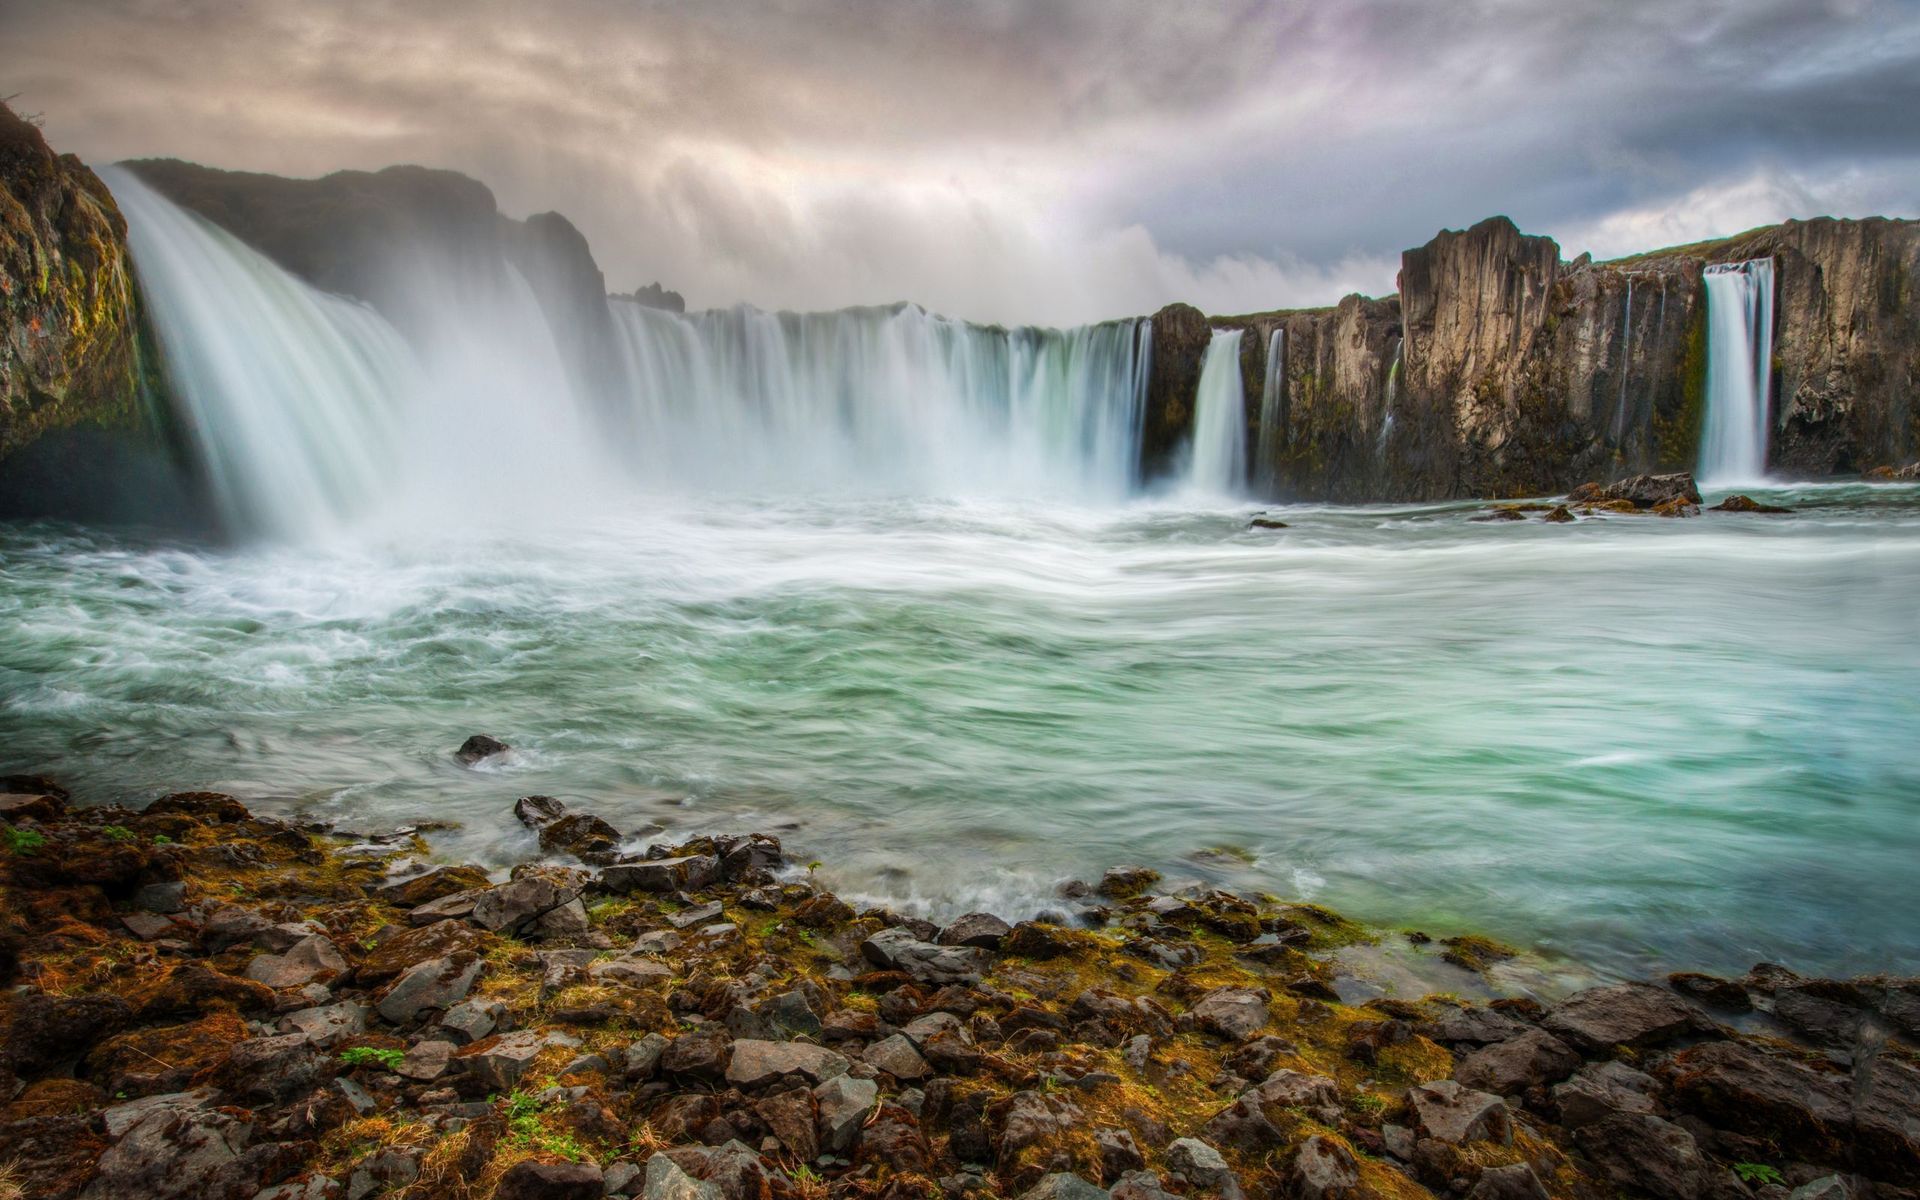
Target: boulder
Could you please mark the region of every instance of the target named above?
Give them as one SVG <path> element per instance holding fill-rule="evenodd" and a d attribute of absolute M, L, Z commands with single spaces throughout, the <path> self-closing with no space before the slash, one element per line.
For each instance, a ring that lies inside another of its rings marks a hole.
<path fill-rule="evenodd" d="M 1002 941 L 1012 928 L 997 916 L 985 913 L 969 913 L 960 917 L 940 931 L 935 940 L 939 945 L 975 947 L 988 950 L 998 949 Z"/>
<path fill-rule="evenodd" d="M 1095 1130 L 1094 1137 L 1101 1164 L 1101 1182 L 1110 1184 L 1128 1174 L 1143 1169 L 1145 1165 L 1144 1157 L 1131 1132 L 1123 1128 L 1106 1127 Z"/>
<path fill-rule="evenodd" d="M 529 796 L 516 801 L 515 816 L 537 834 L 542 849 L 552 853 L 567 853 L 587 863 L 610 864 L 616 857 L 621 839 L 617 830 L 603 819 L 590 814 L 574 812 L 558 799 L 545 796 Z"/>
<path fill-rule="evenodd" d="M 1096 890 L 1101 895 L 1113 900 L 1125 900 L 1141 895 L 1161 879 L 1160 873 L 1147 867 L 1127 865 L 1109 868 L 1104 874 Z"/>
<path fill-rule="evenodd" d="M 377 1010 L 384 1019 L 395 1025 L 409 1025 L 429 1011 L 446 1011 L 466 998 L 481 969 L 481 961 L 469 951 L 418 963 L 399 977 L 378 1000 Z"/>
<path fill-rule="evenodd" d="M 1659 1085 L 1652 1077 L 1615 1060 L 1587 1066 L 1552 1090 L 1562 1126 L 1571 1129 L 1598 1122 L 1616 1114 L 1652 1114 L 1655 1110 L 1654 1095 Z"/>
<path fill-rule="evenodd" d="M 464 765 L 470 766 L 506 753 L 512 748 L 502 741 L 484 734 L 477 734 L 468 737 L 455 752 L 455 759 Z"/>
<path fill-rule="evenodd" d="M 1407 1097 L 1418 1130 L 1423 1136 L 1454 1144 L 1485 1140 L 1504 1144 L 1512 1141 L 1512 1125 L 1508 1107 L 1499 1097 L 1467 1088 L 1452 1080 L 1442 1080 L 1409 1088 Z"/>
<path fill-rule="evenodd" d="M 1781 514 L 1793 512 L 1791 508 L 1763 503 L 1743 494 L 1735 494 L 1727 497 L 1719 504 L 1712 506 L 1711 511 L 1735 512 L 1765 514 Z"/>
<path fill-rule="evenodd" d="M 1044 1176 L 1034 1186 L 1019 1194 L 1016 1200 L 1109 1200 L 1110 1192 L 1069 1173 L 1058 1172 Z"/>
<path fill-rule="evenodd" d="M 1341 1142 L 1323 1135 L 1317 1135 L 1304 1140 L 1288 1171 L 1289 1194 L 1301 1200 L 1341 1200 L 1355 1193 L 1360 1183 L 1358 1165 L 1351 1151 Z"/>
<path fill-rule="evenodd" d="M 1452 1077 L 1466 1086 L 1503 1095 L 1514 1095 L 1532 1087 L 1543 1086 L 1564 1079 L 1581 1066 L 1581 1056 L 1553 1035 L 1539 1029 L 1531 1029 L 1513 1039 L 1488 1045 L 1472 1052 L 1457 1063 Z"/>
<path fill-rule="evenodd" d="M 354 970 L 354 981 L 363 985 L 375 985 L 394 978 L 416 965 L 425 961 L 461 954 L 477 955 L 484 953 L 489 941 L 484 933 L 460 921 L 440 921 L 430 924 L 391 932 L 380 938 L 365 955 Z"/>
<path fill-rule="evenodd" d="M 1542 1021 L 1543 1028 L 1589 1054 L 1606 1052 L 1617 1046 L 1640 1048 L 1655 1046 L 1711 1027 L 1697 1009 L 1669 990 L 1645 983 L 1632 982 L 1591 988 L 1575 993 L 1551 1008 Z"/>
<path fill-rule="evenodd" d="M 1268 1006 L 1270 994 L 1263 989 L 1240 987 L 1220 987 L 1206 994 L 1191 1008 L 1191 1014 L 1200 1028 L 1229 1041 L 1240 1042 L 1257 1034 L 1267 1025 L 1271 1015 Z"/>
<path fill-rule="evenodd" d="M 1691 473 L 1680 472 L 1667 474 L 1643 474 L 1605 484 L 1588 483 L 1574 489 L 1567 497 L 1570 502 L 1591 503 L 1611 501 L 1626 501 L 1641 509 L 1651 509 L 1661 504 L 1676 501 L 1688 504 L 1699 505 L 1701 498 Z"/>
<path fill-rule="evenodd" d="M 868 1047 L 862 1055 L 865 1062 L 901 1081 L 912 1081 L 924 1078 L 929 1072 L 928 1064 L 910 1039 L 901 1034 L 894 1034 Z"/>
<path fill-rule="evenodd" d="M 277 1025 L 281 1032 L 302 1034 L 317 1048 L 326 1049 L 365 1032 L 370 1011 L 366 1006 L 350 1001 L 298 1010 L 285 1015 Z"/>
<path fill-rule="evenodd" d="M 801 1042 L 778 1042 L 747 1039 L 733 1042 L 731 1058 L 725 1070 L 726 1081 L 737 1087 L 750 1090 L 764 1087 L 790 1075 L 800 1076 L 813 1085 L 846 1073 L 850 1065 L 846 1056 L 823 1047 Z"/>
<path fill-rule="evenodd" d="M 638 1194 L 645 1200 L 730 1200 L 715 1185 L 693 1179 L 664 1153 L 656 1153 L 647 1162 L 642 1186 Z"/>
<path fill-rule="evenodd" d="M 253 1133 L 251 1124 L 221 1109 L 159 1105 L 144 1112 L 101 1157 L 96 1176 L 80 1195 L 82 1200 L 122 1200 L 136 1196 L 148 1200 L 246 1200 L 259 1190 L 258 1174 L 248 1171 L 243 1156 Z"/>
<path fill-rule="evenodd" d="M 732 1047 L 726 1035 L 719 1030 L 697 1030 L 672 1039 L 664 1049 L 658 1064 L 660 1070 L 670 1076 L 717 1084 L 725 1078 Z"/>
<path fill-rule="evenodd" d="M 692 855 L 612 864 L 603 868 L 598 877 L 600 887 L 609 892 L 624 894 L 636 892 L 669 893 L 702 890 L 718 880 L 719 862 L 713 855 Z"/>
<path fill-rule="evenodd" d="M 795 1089 L 767 1096 L 756 1101 L 753 1106 L 755 1112 L 794 1159 L 803 1163 L 812 1163 L 820 1154 L 820 1140 L 817 1105 L 813 1092 L 803 1089 Z"/>
<path fill-rule="evenodd" d="M 1324 1124 L 1337 1124 L 1340 1113 L 1340 1097 L 1337 1083 L 1329 1077 L 1280 1069 L 1259 1084 L 1243 1092 L 1234 1102 L 1211 1118 L 1203 1128 L 1209 1141 L 1248 1150 L 1267 1150 L 1287 1143 L 1286 1131 L 1291 1125 L 1285 1114 L 1290 1109 L 1302 1109 Z"/>
<path fill-rule="evenodd" d="M 601 1168 L 592 1163 L 575 1162 L 549 1163 L 523 1161 L 508 1169 L 501 1178 L 494 1194 L 494 1200 L 600 1200 L 604 1193 L 604 1182 Z"/>
<path fill-rule="evenodd" d="M 979 947 L 965 946 L 943 946 L 921 940 L 905 928 L 896 927 L 878 932 L 861 943 L 860 949 L 866 959 L 877 967 L 902 971 L 919 982 L 936 986 L 953 983 L 975 984 L 992 965 L 992 953 Z"/>
<path fill-rule="evenodd" d="M 578 1038 L 555 1031 L 525 1030 L 489 1037 L 461 1050 L 456 1057 L 474 1077 L 493 1090 L 504 1093 L 512 1090 L 529 1065 L 544 1051 L 555 1046 L 573 1048 L 581 1044 Z"/>
<path fill-rule="evenodd" d="M 1653 1115 L 1619 1113 L 1580 1128 L 1574 1135 L 1577 1145 L 1615 1186 L 1647 1193 L 1661 1200 L 1695 1200 L 1717 1194 L 1715 1185 L 1733 1181 L 1730 1173 L 1713 1165 L 1700 1150 L 1691 1132 Z M 1743 1187 L 1735 1195 L 1746 1194 Z"/>
<path fill-rule="evenodd" d="M 1468 1194 L 1467 1200 L 1548 1200 L 1549 1194 L 1531 1166 L 1525 1162 L 1484 1169 Z"/>
<path fill-rule="evenodd" d="M 245 976 L 276 990 L 296 989 L 310 983 L 327 983 L 344 974 L 348 964 L 330 939 L 314 934 L 304 938 L 288 949 L 285 954 L 267 954 L 257 956 L 250 961 Z"/>
<path fill-rule="evenodd" d="M 306 1035 L 295 1033 L 269 1037 L 247 1039 L 231 1046 L 222 1075 L 224 1085 L 240 1102 L 252 1104 L 285 1103 L 311 1090 L 320 1079 L 322 1063 Z"/>
<path fill-rule="evenodd" d="M 1243 1194 L 1239 1181 L 1219 1151 L 1205 1142 L 1190 1137 L 1176 1140 L 1166 1147 L 1164 1158 L 1169 1172 L 1195 1188 L 1220 1195 L 1225 1200 L 1240 1200 Z"/>
<path fill-rule="evenodd" d="M 872 1080 L 860 1079 L 845 1074 L 829 1079 L 812 1090 L 818 1106 L 819 1141 L 823 1149 L 835 1154 L 843 1153 L 851 1146 L 878 1099 L 878 1087 Z"/>
<path fill-rule="evenodd" d="M 475 901 L 470 919 L 484 929 L 499 932 L 514 932 L 531 927 L 548 913 L 579 900 L 579 889 L 557 873 L 531 872 L 500 886 L 485 890 Z"/>

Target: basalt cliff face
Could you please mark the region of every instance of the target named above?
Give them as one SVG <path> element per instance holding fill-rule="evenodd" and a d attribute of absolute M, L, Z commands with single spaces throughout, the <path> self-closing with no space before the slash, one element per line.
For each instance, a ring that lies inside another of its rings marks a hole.
<path fill-rule="evenodd" d="M 170 477 L 175 468 L 142 403 L 155 382 L 143 376 L 143 365 L 150 367 L 128 253 L 125 223 L 111 194 L 94 173 L 72 155 L 55 155 L 36 127 L 0 103 L 0 511 L 24 515 L 55 511 L 80 516 L 111 516 L 141 477 Z M 101 466 L 98 477 L 82 496 L 72 489 L 72 464 L 79 459 Z"/>
<path fill-rule="evenodd" d="M 1493 218 L 1463 232 L 1447 232 L 1403 255 L 1399 294 L 1376 301 L 1351 296 L 1333 308 L 1215 318 L 1178 305 L 1157 313 L 1142 462 L 1148 477 L 1170 471 L 1178 458 L 1211 328 L 1242 328 L 1243 380 L 1252 484 L 1270 497 L 1341 501 L 1408 500 L 1555 493 L 1587 479 L 1694 466 L 1705 408 L 1708 354 L 1704 267 L 1771 256 L 1777 278 L 1770 469 L 1794 475 L 1822 475 L 1905 461 L 1920 447 L 1920 426 L 1911 397 L 1920 377 L 1920 316 L 1912 294 L 1920 263 L 1920 222 L 1882 219 L 1795 221 L 1724 239 L 1604 263 L 1564 262 L 1551 239 L 1523 235 L 1506 218 Z"/>

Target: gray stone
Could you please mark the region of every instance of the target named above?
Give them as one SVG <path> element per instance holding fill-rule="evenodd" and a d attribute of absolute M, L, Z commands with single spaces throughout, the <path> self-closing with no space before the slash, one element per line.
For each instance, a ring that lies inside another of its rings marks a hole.
<path fill-rule="evenodd" d="M 624 1053 L 624 1066 L 626 1077 L 640 1081 L 651 1079 L 657 1070 L 662 1055 L 669 1043 L 663 1035 L 653 1032 L 627 1046 Z"/>
<path fill-rule="evenodd" d="M 562 904 L 541 914 L 527 929 L 527 936 L 535 940 L 563 939 L 579 937 L 589 932 L 590 923 L 583 901 L 576 896 Z"/>
<path fill-rule="evenodd" d="M 444 920 L 470 919 L 479 901 L 491 889 L 472 889 L 453 893 L 414 907 L 407 914 L 408 923 L 416 927 L 429 925 Z"/>
<path fill-rule="evenodd" d="M 1222 987 L 1209 992 L 1192 1007 L 1191 1014 L 1201 1028 L 1229 1041 L 1240 1042 L 1254 1035 L 1266 1026 L 1270 1018 L 1268 1005 L 1269 995 L 1264 989 L 1237 987 Z"/>
<path fill-rule="evenodd" d="M 1158 1176 L 1145 1170 L 1127 1172 L 1112 1187 L 1111 1200 L 1179 1200 L 1173 1194 L 1165 1191 Z"/>
<path fill-rule="evenodd" d="M 663 963 L 651 958 L 631 955 L 593 964 L 588 970 L 589 976 L 596 982 L 642 987 L 667 983 L 672 980 L 673 971 Z"/>
<path fill-rule="evenodd" d="M 465 999 L 481 969 L 481 961 L 469 951 L 417 963 L 400 975 L 378 1002 L 378 1011 L 385 1020 L 397 1025 L 410 1024 L 428 1011 L 446 1011 Z"/>
<path fill-rule="evenodd" d="M 305 1034 L 293 1033 L 279 1036 L 249 1039 L 234 1044 L 229 1051 L 225 1075 L 236 1098 L 255 1103 L 273 1103 L 286 1102 L 310 1090 L 319 1078 L 320 1060 Z"/>
<path fill-rule="evenodd" d="M 757 1006 L 755 1011 L 776 1034 L 792 1037 L 817 1038 L 822 1032 L 823 1024 L 809 997 L 800 990 L 796 989 L 778 994 Z"/>
<path fill-rule="evenodd" d="M 457 1004 L 447 1010 L 437 1025 L 440 1031 L 459 1044 L 469 1044 L 491 1035 L 504 1015 L 504 1006 L 496 1001 L 468 1000 Z"/>
<path fill-rule="evenodd" d="M 1663 1200 L 1698 1200 L 1718 1176 L 1729 1176 L 1724 1169 L 1715 1167 L 1701 1152 L 1691 1132 L 1656 1117 L 1644 1114 L 1617 1114 L 1575 1131 L 1575 1143 L 1615 1186 L 1648 1193 Z"/>
<path fill-rule="evenodd" d="M 397 1075 L 420 1082 L 428 1082 L 438 1079 L 447 1072 L 457 1048 L 453 1043 L 442 1040 L 425 1040 L 410 1048 L 395 1070 Z"/>
<path fill-rule="evenodd" d="M 1413 1161 L 1417 1140 L 1415 1133 L 1404 1125 L 1388 1124 L 1382 1127 L 1381 1134 L 1384 1147 L 1390 1156 L 1403 1162 Z"/>
<path fill-rule="evenodd" d="M 1247 1149 L 1273 1148 L 1289 1141 L 1284 1131 L 1292 1122 L 1283 1116 L 1285 1110 L 1300 1108 L 1324 1124 L 1335 1125 L 1340 1117 L 1340 1097 L 1337 1083 L 1332 1078 L 1282 1069 L 1271 1074 L 1265 1081 L 1243 1092 L 1235 1101 L 1208 1121 L 1203 1129 L 1210 1140 Z"/>
<path fill-rule="evenodd" d="M 942 946 L 921 940 L 903 926 L 883 930 L 862 942 L 860 949 L 864 957 L 881 968 L 901 970 L 923 984 L 976 983 L 992 964 L 992 952 L 974 946 Z"/>
<path fill-rule="evenodd" d="M 134 1127 L 157 1111 L 191 1111 L 208 1107 L 219 1095 L 214 1088 L 201 1088 L 188 1092 L 168 1093 L 145 1097 L 108 1107 L 100 1113 L 107 1137 L 113 1141 L 121 1140 Z"/>
<path fill-rule="evenodd" d="M 986 913 L 969 913 L 960 917 L 939 932 L 934 941 L 939 945 L 975 947 L 995 951 L 1012 928 L 997 916 Z"/>
<path fill-rule="evenodd" d="M 163 881 L 144 885 L 135 891 L 132 898 L 132 906 L 139 911 L 157 914 L 175 914 L 184 910 L 185 881 Z"/>
<path fill-rule="evenodd" d="M 1853 1200 L 1855 1192 L 1845 1177 L 1834 1173 L 1813 1180 L 1794 1189 L 1790 1194 L 1790 1200 Z"/>
<path fill-rule="evenodd" d="M 365 1032 L 370 1011 L 366 1006 L 351 1002 L 343 1002 L 297 1010 L 282 1017 L 277 1026 L 283 1033 L 303 1033 L 317 1048 L 328 1049 L 351 1037 Z"/>
<path fill-rule="evenodd" d="M 1425 1136 L 1455 1144 L 1483 1140 L 1506 1144 L 1512 1140 L 1511 1118 L 1506 1104 L 1499 1097 L 1467 1088 L 1452 1080 L 1443 1080 L 1410 1088 L 1406 1097 L 1413 1110 L 1418 1130 Z"/>
<path fill-rule="evenodd" d="M 276 990 L 298 988 L 308 983 L 329 981 L 346 972 L 347 963 L 329 938 L 311 934 L 290 947 L 285 954 L 263 954 L 252 959 L 245 972 L 246 977 Z"/>
<path fill-rule="evenodd" d="M 1708 1026 L 1699 1011 L 1673 992 L 1653 985 L 1634 982 L 1591 988 L 1573 994 L 1549 1010 L 1542 1023 L 1546 1029 L 1579 1049 L 1592 1053 L 1606 1052 L 1616 1046 L 1645 1047 L 1657 1045 Z"/>
<path fill-rule="evenodd" d="M 1360 1180 L 1357 1162 L 1351 1152 L 1339 1143 L 1325 1136 L 1314 1136 L 1303 1141 L 1288 1172 L 1291 1194 L 1303 1200 L 1338 1200 L 1357 1188 Z"/>
<path fill-rule="evenodd" d="M 645 1200 L 728 1200 L 719 1188 L 708 1182 L 694 1180 L 663 1153 L 657 1153 L 648 1160 L 640 1195 Z"/>
<path fill-rule="evenodd" d="M 1552 1094 L 1560 1112 L 1560 1123 L 1569 1130 L 1596 1123 L 1618 1113 L 1633 1114 L 1650 1114 L 1654 1112 L 1654 1094 L 1659 1084 L 1653 1077 L 1619 1062 L 1610 1061 L 1587 1066 L 1569 1079 L 1553 1088 Z"/>
<path fill-rule="evenodd" d="M 734 1042 L 732 1056 L 726 1071 L 726 1080 L 734 1086 L 751 1089 L 768 1085 L 787 1075 L 798 1075 L 815 1084 L 846 1073 L 850 1064 L 846 1056 L 832 1050 L 803 1042 L 779 1042 L 745 1039 Z"/>
<path fill-rule="evenodd" d="M 718 900 L 696 905 L 668 914 L 665 920 L 676 929 L 683 931 L 696 926 L 708 923 L 724 915 L 723 905 Z"/>
<path fill-rule="evenodd" d="M 599 876 L 600 887 L 615 893 L 647 892 L 664 894 L 685 891 L 696 891 L 712 884 L 718 877 L 718 859 L 711 855 L 695 855 L 615 864 L 602 869 Z"/>
<path fill-rule="evenodd" d="M 1512 1039 L 1526 1033 L 1532 1026 L 1496 1008 L 1444 1005 L 1433 1019 L 1417 1026 L 1415 1031 L 1434 1041 L 1446 1045 L 1468 1044 L 1481 1045 Z"/>
<path fill-rule="evenodd" d="M 590 1162 L 572 1162 L 552 1163 L 521 1161 L 502 1175 L 493 1200 L 599 1200 L 606 1194 L 602 1169 Z"/>
<path fill-rule="evenodd" d="M 531 926 L 547 913 L 577 899 L 580 891 L 545 874 L 532 873 L 485 891 L 474 901 L 470 919 L 483 928 L 495 931 L 511 931 Z"/>
<path fill-rule="evenodd" d="M 328 1177 L 315 1175 L 299 1180 L 285 1183 L 254 1193 L 252 1200 L 343 1200 L 345 1193 L 338 1181 Z"/>
<path fill-rule="evenodd" d="M 1531 1166 L 1523 1162 L 1505 1166 L 1485 1168 L 1468 1194 L 1468 1200 L 1548 1200 L 1549 1195 Z"/>
<path fill-rule="evenodd" d="M 81 1200 L 121 1200 L 137 1196 L 149 1200 L 183 1200 L 237 1190 L 238 1180 L 224 1179 L 246 1148 L 252 1135 L 251 1125 L 226 1112 L 209 1108 L 162 1105 L 147 1109 L 99 1159 L 97 1175 L 81 1194 Z M 225 1190 L 215 1186 L 227 1182 Z"/>
<path fill-rule="evenodd" d="M 1076 1176 L 1066 1173 L 1055 1173 L 1044 1176 L 1035 1186 L 1020 1194 L 1017 1200 L 1109 1200 L 1109 1192 Z"/>
<path fill-rule="evenodd" d="M 679 948 L 684 942 L 683 936 L 674 930 L 655 930 L 639 936 L 630 951 L 632 955 L 663 956 Z"/>
<path fill-rule="evenodd" d="M 403 1188 L 418 1178 L 420 1158 L 417 1153 L 403 1148 L 393 1147 L 374 1152 L 356 1166 L 349 1178 L 346 1200 L 363 1200 L 367 1197 Z"/>
<path fill-rule="evenodd" d="M 1581 1065 L 1580 1054 L 1545 1030 L 1531 1029 L 1513 1039 L 1484 1046 L 1467 1055 L 1457 1063 L 1453 1078 L 1467 1086 L 1504 1095 L 1518 1094 L 1530 1087 L 1542 1086 L 1563 1080 Z"/>
<path fill-rule="evenodd" d="M 852 1144 L 866 1118 L 873 1110 L 878 1098 L 878 1087 L 874 1082 L 842 1075 L 824 1082 L 813 1090 L 817 1101 L 821 1147 L 831 1153 L 844 1153 Z"/>
<path fill-rule="evenodd" d="M 1238 1200 L 1243 1194 L 1238 1178 L 1217 1149 L 1205 1142 L 1190 1137 L 1176 1140 L 1167 1146 L 1163 1157 L 1169 1171 L 1195 1187 L 1217 1192 L 1225 1200 Z"/>
<path fill-rule="evenodd" d="M 581 1044 L 578 1038 L 555 1031 L 523 1030 L 480 1042 L 462 1052 L 458 1057 L 470 1072 L 484 1084 L 499 1092 L 510 1091 L 534 1059 L 549 1046 L 577 1047 Z"/>
<path fill-rule="evenodd" d="M 377 1103 L 372 1096 L 354 1080 L 341 1076 L 332 1080 L 328 1086 L 347 1103 L 358 1116 L 368 1116 L 377 1110 Z"/>
<path fill-rule="evenodd" d="M 644 1171 L 637 1163 L 625 1160 L 618 1160 L 607 1165 L 603 1173 L 603 1189 L 607 1196 L 622 1196 L 629 1195 L 643 1183 Z"/>
<path fill-rule="evenodd" d="M 911 1040 L 902 1034 L 895 1034 L 868 1047 L 862 1056 L 867 1063 L 903 1081 L 919 1080 L 929 1074 L 929 1067 Z"/>

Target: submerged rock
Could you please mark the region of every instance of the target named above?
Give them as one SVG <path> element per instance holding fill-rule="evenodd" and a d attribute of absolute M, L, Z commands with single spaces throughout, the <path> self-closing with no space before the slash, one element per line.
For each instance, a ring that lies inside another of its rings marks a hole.
<path fill-rule="evenodd" d="M 1793 512 L 1792 508 L 1767 504 L 1759 502 L 1744 494 L 1735 494 L 1727 497 L 1719 504 L 1712 506 L 1710 511 L 1739 512 L 1765 514 L 1781 514 Z"/>
<path fill-rule="evenodd" d="M 455 752 L 455 758 L 464 765 L 472 766 L 480 762 L 506 753 L 511 749 L 510 745 L 488 735 L 478 734 L 468 737 Z"/>

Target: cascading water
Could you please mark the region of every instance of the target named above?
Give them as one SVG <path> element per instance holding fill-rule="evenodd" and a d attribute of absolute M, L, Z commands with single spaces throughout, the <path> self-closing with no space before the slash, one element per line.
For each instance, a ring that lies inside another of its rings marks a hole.
<path fill-rule="evenodd" d="M 1215 329 L 1211 334 L 1197 387 L 1186 485 L 1190 491 L 1211 496 L 1232 496 L 1241 491 L 1245 480 L 1246 436 L 1243 387 L 1240 363 L 1241 330 Z"/>
<path fill-rule="evenodd" d="M 393 328 L 371 309 L 310 288 L 226 233 L 170 204 L 122 169 L 102 169 L 126 218 L 143 294 L 166 358 L 167 370 L 223 516 L 235 530 L 294 536 L 318 533 L 337 525 L 379 488 L 392 468 L 402 406 L 419 381 L 409 351 Z"/>
<path fill-rule="evenodd" d="M 1381 422 L 1377 435 L 1376 454 L 1381 461 L 1385 461 L 1396 419 L 1395 406 L 1398 380 L 1402 367 L 1405 338 L 1396 339 L 1387 375 Z"/>
<path fill-rule="evenodd" d="M 1135 484 L 1152 332 L 1148 321 L 1119 321 L 1064 330 L 975 326 L 909 306 L 802 314 L 736 309 L 681 315 L 609 298 L 612 379 L 567 357 L 580 352 L 577 327 L 547 308 L 515 267 L 502 260 L 453 280 L 418 262 L 395 262 L 393 276 L 411 319 L 404 336 L 370 308 L 311 288 L 223 231 L 176 207 L 122 169 L 107 172 L 129 218 L 134 257 L 190 427 L 233 526 L 282 538 L 319 533 L 363 512 L 403 525 L 570 511 L 598 503 L 610 481 L 652 489 L 783 493 L 854 490 L 913 495 L 1058 495 L 1110 501 Z"/>
<path fill-rule="evenodd" d="M 1256 456 L 1262 487 L 1271 488 L 1274 469 L 1285 434 L 1286 414 L 1285 327 L 1277 327 L 1271 332 L 1268 343 L 1259 414 L 1257 452 Z"/>
<path fill-rule="evenodd" d="M 1624 436 L 1626 416 L 1628 382 L 1631 370 L 1632 348 L 1633 275 L 1629 273 L 1626 277 L 1626 287 L 1621 339 L 1622 343 L 1619 392 L 1612 427 L 1612 440 L 1615 446 L 1620 446 Z"/>
<path fill-rule="evenodd" d="M 1063 493 L 1117 498 L 1132 484 L 1144 387 L 1143 346 L 1134 322 L 1113 322 L 1067 330 L 981 327 L 929 314 L 915 306 L 803 314 L 762 312 L 746 307 L 681 315 L 617 300 L 612 303 L 631 386 L 632 449 L 646 478 L 667 484 L 760 489 L 862 489 L 922 493 Z"/>
<path fill-rule="evenodd" d="M 1735 263 L 1709 265 L 1705 270 L 1708 331 L 1707 407 L 1699 467 L 1701 481 L 1719 485 L 1759 481 L 1765 477 L 1771 415 L 1771 371 L 1774 303 L 1774 265 L 1771 257 Z"/>

